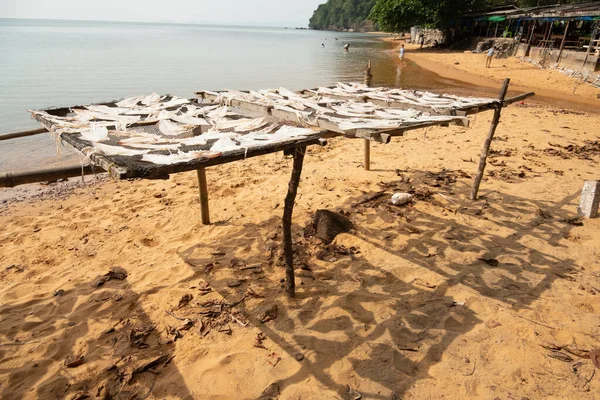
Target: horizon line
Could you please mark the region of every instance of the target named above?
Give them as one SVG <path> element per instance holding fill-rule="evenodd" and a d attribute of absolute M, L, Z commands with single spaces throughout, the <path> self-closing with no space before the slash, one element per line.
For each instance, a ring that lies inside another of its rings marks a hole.
<path fill-rule="evenodd" d="M 146 24 L 161 24 L 168 25 L 166 24 L 179 25 L 197 25 L 220 26 L 245 27 L 281 28 L 290 28 L 294 29 L 298 28 L 309 29 L 308 26 L 286 25 L 266 25 L 262 23 L 258 23 L 254 25 L 247 25 L 235 23 L 219 22 L 195 22 L 191 21 L 187 22 L 169 21 L 142 21 L 120 20 L 108 20 L 86 19 L 76 19 L 54 18 L 19 17 L 4 17 L 0 16 L 0 20 L 4 19 L 9 20 L 28 20 L 51 21 L 78 22 L 102 22 L 123 23 Z"/>

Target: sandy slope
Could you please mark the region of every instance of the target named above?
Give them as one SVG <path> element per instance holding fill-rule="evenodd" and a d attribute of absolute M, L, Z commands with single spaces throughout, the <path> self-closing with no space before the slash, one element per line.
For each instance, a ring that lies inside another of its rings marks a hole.
<path fill-rule="evenodd" d="M 276 154 L 209 169 L 213 226 L 200 225 L 195 173 L 180 174 L 167 181 L 113 182 L 75 190 L 71 197 L 4 206 L 0 213 L 0 398 L 96 398 L 205 399 L 256 399 L 269 387 L 283 399 L 349 399 L 348 386 L 367 399 L 563 398 L 599 398 L 600 379 L 589 359 L 570 354 L 571 362 L 555 360 L 541 345 L 570 346 L 573 352 L 599 347 L 600 220 L 587 221 L 577 227 L 563 221 L 574 216 L 583 179 L 598 178 L 598 153 L 588 159 L 562 158 L 544 151 L 553 145 L 583 144 L 585 140 L 600 140 L 600 116 L 534 107 L 512 106 L 505 110 L 493 149 L 507 151 L 493 158 L 482 186 L 482 200 L 467 200 L 477 159 L 492 113 L 478 115 L 473 128 L 448 127 L 410 133 L 389 145 L 372 147 L 373 172 L 361 169 L 362 142 L 337 139 L 324 148 L 313 148 L 308 154 L 295 213 L 294 231 L 299 269 L 298 299 L 289 300 L 281 287 L 280 218 L 291 162 Z M 304 233 L 315 209 L 345 210 L 356 227 L 351 233 L 339 236 L 330 249 Z M 387 204 L 392 193 L 412 186 L 420 193 L 433 195 L 401 208 Z M 128 271 L 126 280 L 110 280 L 98 289 L 91 284 L 115 265 Z M 386 190 L 386 196 L 360 206 L 352 206 L 366 194 Z M 175 318 L 189 318 L 196 324 L 173 343 L 176 331 L 186 322 Z M 69 356 L 85 356 L 83 365 L 68 369 L 63 362 Z M 264 324 L 257 320 L 277 304 L 277 318 Z M 265 334 L 264 349 L 253 346 L 258 333 Z M 204 313 L 204 336 L 199 334 L 198 313 Z M 177 307 L 185 294 L 194 295 L 189 304 Z M 200 290 L 206 283 L 213 289 L 207 294 Z M 223 302 L 237 305 L 230 310 Z"/>
<path fill-rule="evenodd" d="M 507 77 L 511 79 L 511 89 L 522 91 L 535 91 L 538 96 L 546 97 L 554 103 L 567 107 L 574 105 L 589 110 L 600 110 L 600 89 L 595 88 L 588 84 L 583 84 L 579 81 L 554 70 L 542 70 L 515 57 L 493 60 L 491 68 L 485 68 L 485 55 L 465 52 L 438 50 L 430 48 L 418 49 L 418 45 L 406 44 L 406 59 L 415 62 L 424 68 L 435 72 L 443 77 L 456 79 L 482 86 L 499 87 L 502 81 Z M 403 41 L 393 41 L 388 38 L 384 40 L 393 42 L 396 46 L 392 53 L 397 55 L 397 49 Z"/>

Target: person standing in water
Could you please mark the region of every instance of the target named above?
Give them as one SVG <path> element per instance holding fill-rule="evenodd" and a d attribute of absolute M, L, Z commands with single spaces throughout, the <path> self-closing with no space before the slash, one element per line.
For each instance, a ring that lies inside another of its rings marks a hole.
<path fill-rule="evenodd" d="M 349 50 L 350 44 L 345 44 L 344 47 L 344 49 L 347 53 Z"/>
<path fill-rule="evenodd" d="M 399 56 L 400 60 L 403 60 L 405 55 L 405 48 L 404 44 L 402 44 L 400 49 Z"/>

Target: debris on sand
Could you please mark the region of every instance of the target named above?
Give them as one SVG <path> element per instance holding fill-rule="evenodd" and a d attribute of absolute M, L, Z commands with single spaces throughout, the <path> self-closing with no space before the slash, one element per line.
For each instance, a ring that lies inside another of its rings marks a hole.
<path fill-rule="evenodd" d="M 244 278 L 239 278 L 227 282 L 227 286 L 230 288 L 235 288 L 241 286 L 247 280 Z"/>
<path fill-rule="evenodd" d="M 257 334 L 257 335 L 254 342 L 254 347 L 265 349 L 267 349 L 263 343 L 267 338 L 265 334 L 261 332 Z"/>
<path fill-rule="evenodd" d="M 330 244 L 326 246 L 321 250 L 316 253 L 316 258 L 323 261 L 329 261 L 327 262 L 336 261 L 341 256 L 353 256 L 361 253 L 360 249 L 354 246 L 348 247 L 341 245 Z M 302 266 L 302 270 L 306 270 L 307 266 Z M 308 267 L 309 272 L 311 267 Z"/>
<path fill-rule="evenodd" d="M 332 242 L 338 234 L 349 232 L 353 226 L 352 222 L 346 217 L 338 213 L 327 210 L 317 210 L 314 219 L 313 224 L 317 237 L 328 244 Z"/>
<path fill-rule="evenodd" d="M 552 143 L 548 143 L 550 147 L 544 150 L 545 154 L 565 159 L 569 159 L 574 157 L 585 160 L 592 160 L 600 156 L 600 140 L 592 141 L 586 140 L 584 145 L 576 145 L 572 144 L 565 146 Z"/>
<path fill-rule="evenodd" d="M 279 398 L 280 394 L 280 388 L 278 384 L 273 382 L 270 386 L 265 389 L 261 395 L 257 400 L 275 400 Z"/>
<path fill-rule="evenodd" d="M 594 349 L 589 352 L 589 356 L 592 362 L 596 368 L 600 369 L 600 349 Z"/>
<path fill-rule="evenodd" d="M 179 301 L 177 309 L 178 308 L 182 308 L 188 305 L 193 299 L 193 295 L 191 294 L 185 294 Z"/>
<path fill-rule="evenodd" d="M 260 322 L 265 323 L 276 319 L 278 315 L 278 308 L 276 304 L 275 304 L 264 312 L 259 319 Z"/>
<path fill-rule="evenodd" d="M 430 289 L 435 289 L 439 286 L 431 284 L 430 283 L 425 281 L 420 278 L 416 278 L 411 282 L 415 285 L 421 286 Z"/>
<path fill-rule="evenodd" d="M 392 197 L 390 202 L 394 205 L 399 206 L 407 204 L 411 202 L 413 198 L 411 194 L 405 193 L 395 193 Z"/>
<path fill-rule="evenodd" d="M 212 292 L 213 290 L 210 284 L 206 283 L 202 284 L 201 285 L 198 289 L 200 291 L 200 295 L 203 296 L 204 296 Z"/>
<path fill-rule="evenodd" d="M 549 357 L 560 361 L 571 363 L 573 360 L 573 358 L 569 356 L 569 355 L 559 351 L 552 351 L 546 355 Z"/>
<path fill-rule="evenodd" d="M 174 357 L 173 355 L 162 355 L 147 361 L 147 360 L 138 362 L 135 366 L 129 368 L 129 371 L 126 372 L 124 376 L 124 381 L 129 384 L 133 382 L 136 376 L 147 371 L 151 372 L 156 374 L 159 367 L 169 364 Z"/>
<path fill-rule="evenodd" d="M 493 267 L 498 267 L 499 265 L 499 261 L 496 259 L 490 259 L 481 258 L 477 259 Z"/>
<path fill-rule="evenodd" d="M 176 318 L 182 320 L 182 323 L 177 327 L 169 326 L 171 325 L 166 325 L 165 331 L 169 337 L 168 343 L 173 343 L 179 339 L 183 338 L 183 332 L 190 330 L 194 325 L 194 321 L 187 318 L 184 319 L 180 318 Z"/>
<path fill-rule="evenodd" d="M 386 191 L 378 191 L 380 192 L 373 193 L 365 196 L 360 200 L 356 203 L 353 204 L 353 207 L 357 207 L 357 206 L 365 204 L 378 199 L 385 195 Z"/>
<path fill-rule="evenodd" d="M 82 355 L 78 356 L 68 356 L 65 361 L 64 364 L 67 368 L 75 368 L 83 364 L 84 362 L 84 357 L 85 356 Z"/>
<path fill-rule="evenodd" d="M 504 157 L 511 157 L 513 154 L 514 150 L 510 149 L 499 150 L 495 150 L 491 149 L 489 153 L 489 158 Z"/>
<path fill-rule="evenodd" d="M 121 267 L 116 266 L 111 268 L 110 268 L 108 273 L 104 275 L 96 277 L 92 283 L 92 287 L 97 288 L 101 287 L 107 282 L 111 280 L 125 280 L 128 275 L 127 271 Z"/>
<path fill-rule="evenodd" d="M 361 400 L 363 395 L 348 385 L 347 386 L 347 395 L 345 398 L 349 400 Z"/>
<path fill-rule="evenodd" d="M 508 167 L 502 167 L 504 168 L 492 170 L 488 172 L 488 176 L 511 183 L 518 179 L 523 179 L 527 177 L 526 173 L 523 171 L 518 171 Z"/>
<path fill-rule="evenodd" d="M 144 342 L 148 335 L 155 330 L 155 325 L 148 325 L 141 327 L 135 327 L 130 330 L 129 337 L 131 344 L 140 348 L 145 348 L 149 346 Z"/>
<path fill-rule="evenodd" d="M 269 356 L 268 362 L 274 367 L 283 359 L 275 353 L 273 352 L 274 353 L 270 353 Z"/>

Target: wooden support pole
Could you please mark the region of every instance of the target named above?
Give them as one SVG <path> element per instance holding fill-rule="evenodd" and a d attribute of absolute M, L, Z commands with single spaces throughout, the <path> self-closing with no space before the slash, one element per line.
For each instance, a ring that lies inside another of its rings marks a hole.
<path fill-rule="evenodd" d="M 546 30 L 544 34 L 543 40 L 546 41 L 549 39 L 551 32 L 551 28 L 553 23 L 551 22 L 546 22 L 547 25 Z"/>
<path fill-rule="evenodd" d="M 477 173 L 471 195 L 471 200 L 477 200 L 479 188 L 483 177 L 492 140 L 500 120 L 502 107 L 502 103 L 505 99 L 510 81 L 508 78 L 504 80 L 499 96 L 500 104 L 496 106 L 493 118 L 488 135 L 484 143 L 481 155 Z"/>
<path fill-rule="evenodd" d="M 367 139 L 364 139 L 364 168 L 366 171 L 370 171 L 370 145 L 371 141 Z"/>
<path fill-rule="evenodd" d="M 293 155 L 293 165 L 291 177 L 289 182 L 288 189 L 284 204 L 284 211 L 282 220 L 283 230 L 283 240 L 286 269 L 286 291 L 290 297 L 295 297 L 295 277 L 293 261 L 292 229 L 292 218 L 293 210 L 302 171 L 306 147 L 295 148 Z"/>
<path fill-rule="evenodd" d="M 202 225 L 210 225 L 210 220 L 209 205 L 207 183 L 206 176 L 206 172 L 205 168 L 198 168 L 197 172 L 199 187 L 200 199 L 201 213 Z"/>
<path fill-rule="evenodd" d="M 569 20 L 566 25 L 560 48 L 559 53 L 557 57 L 557 65 L 560 61 L 560 60 L 562 53 L 564 49 L 565 43 L 567 36 L 569 28 L 571 21 Z"/>
<path fill-rule="evenodd" d="M 580 69 L 580 73 L 584 69 L 590 54 L 591 50 L 593 46 L 591 45 L 593 44 L 596 37 L 600 31 L 600 20 L 593 29 L 591 39 L 582 65 Z"/>
<path fill-rule="evenodd" d="M 0 141 L 30 136 L 37 135 L 43 133 L 48 133 L 47 129 L 43 128 L 39 128 L 37 129 L 29 130 L 25 131 L 0 134 Z"/>
<path fill-rule="evenodd" d="M 537 27 L 537 22 L 534 20 L 532 21 L 533 27 L 531 31 L 531 34 L 529 38 L 528 44 L 531 46 L 535 37 L 535 31 Z"/>
<path fill-rule="evenodd" d="M 83 167 L 79 166 L 71 167 L 62 167 L 42 169 L 26 171 L 14 172 L 0 173 L 0 187 L 12 187 L 25 184 L 63 179 L 104 172 L 101 168 L 97 167 L 95 171 L 93 167 L 89 165 Z"/>
<path fill-rule="evenodd" d="M 370 142 L 368 139 L 364 139 L 364 168 L 366 171 L 370 171 Z M 372 76 L 371 71 L 371 61 L 369 60 L 367 67 L 364 73 L 364 84 L 369 87 L 371 86 L 373 74 Z"/>

